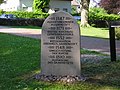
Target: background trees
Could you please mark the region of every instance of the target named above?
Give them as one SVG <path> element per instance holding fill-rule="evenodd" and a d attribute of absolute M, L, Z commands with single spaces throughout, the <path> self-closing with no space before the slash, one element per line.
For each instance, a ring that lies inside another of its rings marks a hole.
<path fill-rule="evenodd" d="M 0 5 L 3 1 L 5 0 L 0 0 Z"/>
<path fill-rule="evenodd" d="M 46 12 L 46 10 L 44 10 L 48 7 L 49 3 L 50 0 L 34 0 L 33 5 L 34 11 L 37 12 Z"/>
<path fill-rule="evenodd" d="M 101 0 L 100 2 L 100 6 L 106 10 L 107 10 L 108 13 L 111 14 L 113 13 L 116 14 L 119 12 L 120 12 L 120 0 Z"/>

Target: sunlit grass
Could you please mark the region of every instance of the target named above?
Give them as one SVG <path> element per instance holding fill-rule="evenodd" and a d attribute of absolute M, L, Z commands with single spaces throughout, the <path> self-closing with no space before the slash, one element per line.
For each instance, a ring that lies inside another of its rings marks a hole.
<path fill-rule="evenodd" d="M 92 27 L 88 27 L 82 28 L 81 26 L 81 35 L 84 36 L 88 36 L 100 38 L 109 38 L 109 32 L 108 28 L 98 28 Z"/>
<path fill-rule="evenodd" d="M 114 62 L 110 62 L 110 60 L 108 59 L 104 59 L 102 60 L 98 63 L 82 63 L 82 76 L 83 76 L 87 79 L 85 82 L 83 81 L 72 84 L 68 84 L 56 82 L 45 82 L 37 80 L 36 81 L 33 77 L 36 73 L 40 73 L 40 40 L 36 39 L 27 38 L 15 36 L 7 34 L 0 34 L 0 90 L 120 90 L 120 61 Z M 99 53 L 91 51 L 83 50 L 82 48 L 82 54 L 90 54 L 90 53 L 99 55 Z"/>

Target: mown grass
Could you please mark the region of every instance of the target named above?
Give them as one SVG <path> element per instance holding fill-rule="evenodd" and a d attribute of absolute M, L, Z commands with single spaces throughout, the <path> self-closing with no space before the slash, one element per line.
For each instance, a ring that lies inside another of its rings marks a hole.
<path fill-rule="evenodd" d="M 7 34 L 1 34 L 0 32 L 0 90 L 120 90 L 120 61 L 114 62 L 110 62 L 110 60 L 108 59 L 101 60 L 100 62 L 96 63 L 86 63 L 82 64 L 82 76 L 83 76 L 87 79 L 85 82 L 83 81 L 72 84 L 68 84 L 56 82 L 44 82 L 33 79 L 32 76 L 40 72 L 40 40 L 28 38 L 20 37 Z M 83 55 L 89 51 L 86 51 L 82 50 Z"/>
<path fill-rule="evenodd" d="M 101 38 L 109 38 L 109 32 L 108 28 L 102 28 L 88 27 L 83 27 L 85 28 L 81 27 L 81 35 L 83 36 L 87 36 Z"/>

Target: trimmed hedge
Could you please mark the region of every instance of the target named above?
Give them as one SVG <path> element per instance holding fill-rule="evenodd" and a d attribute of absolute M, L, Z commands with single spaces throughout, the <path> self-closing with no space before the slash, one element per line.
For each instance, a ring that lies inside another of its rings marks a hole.
<path fill-rule="evenodd" d="M 113 21 L 119 21 L 120 19 L 120 15 L 114 15 L 112 14 L 108 15 L 110 14 L 105 15 L 107 14 L 103 15 L 98 15 L 100 14 L 96 15 L 98 14 L 89 16 L 89 23 L 91 26 L 100 27 L 108 27 L 108 22 Z"/>
<path fill-rule="evenodd" d="M 30 26 L 28 25 L 33 26 L 37 26 L 42 27 L 42 25 L 45 19 L 2 19 L 1 17 L 0 21 L 0 25 L 9 26 Z"/>
<path fill-rule="evenodd" d="M 15 15 L 19 18 L 46 18 L 50 15 L 47 13 L 36 13 L 32 12 L 18 11 L 13 11 L 11 12 L 4 12 L 5 15 L 6 14 L 11 14 Z M 0 13 L 0 15 L 3 14 L 3 13 Z"/>
<path fill-rule="evenodd" d="M 36 13 L 32 12 L 18 11 L 6 12 L 2 12 L 1 10 L 0 14 L 4 14 L 2 13 L 7 14 L 12 14 L 17 16 L 17 19 L 2 19 L 1 17 L 0 21 L 0 25 L 11 26 L 26 26 L 30 25 L 35 26 L 40 26 L 41 27 L 45 19 L 46 18 L 47 18 L 49 14 L 45 13 Z"/>
<path fill-rule="evenodd" d="M 120 15 L 109 14 L 105 15 L 104 14 L 98 15 L 100 14 L 94 14 L 96 15 L 89 14 L 89 20 L 101 20 L 114 21 L 120 20 Z"/>
<path fill-rule="evenodd" d="M 91 8 L 89 14 L 89 23 L 91 26 L 100 27 L 108 27 L 108 22 L 111 21 L 119 21 L 120 19 L 120 15 L 111 14 L 107 14 L 107 12 L 102 8 Z"/>
<path fill-rule="evenodd" d="M 103 20 L 89 20 L 89 24 L 94 27 L 101 27 L 105 28 L 109 26 L 109 21 Z"/>

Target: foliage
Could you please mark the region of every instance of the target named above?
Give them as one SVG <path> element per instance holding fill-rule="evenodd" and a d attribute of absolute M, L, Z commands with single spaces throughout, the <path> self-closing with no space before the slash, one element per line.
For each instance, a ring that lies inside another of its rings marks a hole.
<path fill-rule="evenodd" d="M 109 14 L 113 14 L 111 13 L 117 14 L 120 10 L 120 0 L 101 0 L 100 2 L 100 6 L 106 10 L 107 10 Z"/>
<path fill-rule="evenodd" d="M 105 9 L 101 8 L 93 7 L 94 8 L 90 8 L 89 13 L 95 15 L 95 14 L 99 14 L 102 15 L 103 13 L 103 15 L 107 14 L 107 11 Z"/>
<path fill-rule="evenodd" d="M 108 27 L 108 23 L 109 21 L 113 21 L 120 20 L 120 16 L 119 15 L 111 14 L 107 14 L 107 11 L 102 8 L 90 8 L 89 17 L 89 24 L 96 27 Z"/>
<path fill-rule="evenodd" d="M 73 16 L 80 15 L 77 11 L 75 6 L 72 6 L 72 10 L 71 13 Z"/>
<path fill-rule="evenodd" d="M 89 20 L 102 20 L 113 21 L 120 20 L 120 16 L 119 15 L 111 14 L 94 14 L 90 13 L 89 16 Z"/>
<path fill-rule="evenodd" d="M 0 15 L 4 13 L 4 11 L 0 9 Z"/>
<path fill-rule="evenodd" d="M 4 12 L 7 14 L 13 14 L 17 16 L 19 18 L 44 18 L 48 17 L 49 14 L 47 13 L 37 13 L 33 12 L 21 11 L 13 11 L 11 12 Z"/>
<path fill-rule="evenodd" d="M 20 25 L 24 26 L 27 25 L 28 26 L 32 25 L 33 26 L 40 26 L 41 27 L 44 21 L 44 19 L 50 14 L 45 13 L 41 13 L 27 12 L 23 11 L 25 12 L 21 11 L 16 11 L 18 12 L 14 11 L 12 12 L 5 12 L 5 14 L 12 14 L 17 16 L 17 18 L 15 19 L 0 19 L 0 25 L 4 25 L 11 26 L 9 25 L 14 26 L 22 26 Z"/>
<path fill-rule="evenodd" d="M 0 4 L 3 3 L 4 0 L 0 0 Z"/>
<path fill-rule="evenodd" d="M 18 19 L 20 18 L 16 19 L 7 19 L 1 18 L 0 21 L 0 25 L 11 26 L 37 26 L 41 27 L 44 21 L 44 19 Z"/>
<path fill-rule="evenodd" d="M 120 28 L 116 28 L 115 30 L 115 34 L 117 39 L 120 40 Z"/>
<path fill-rule="evenodd" d="M 48 8 L 48 7 L 50 0 L 34 0 L 33 7 L 35 12 L 41 12 L 39 13 L 44 12 L 46 12 L 46 10 L 44 9 Z"/>

